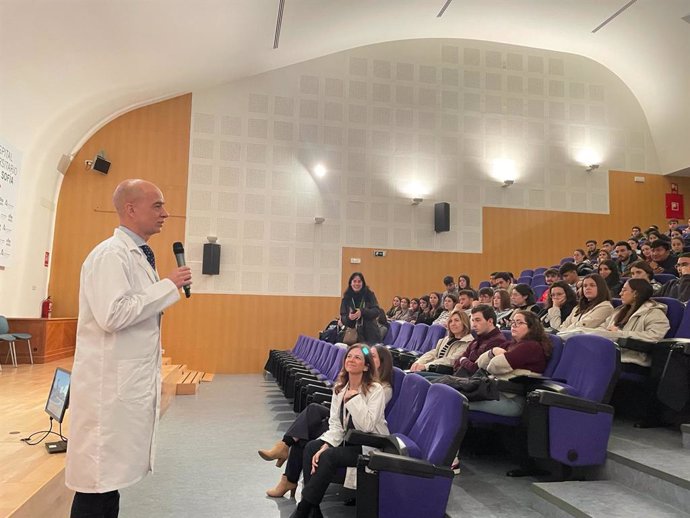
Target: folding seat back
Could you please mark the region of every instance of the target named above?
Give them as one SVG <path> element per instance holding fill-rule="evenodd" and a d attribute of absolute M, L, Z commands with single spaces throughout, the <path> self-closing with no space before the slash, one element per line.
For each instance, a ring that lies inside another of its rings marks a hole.
<path fill-rule="evenodd" d="M 661 273 L 657 274 L 654 274 L 654 279 L 660 283 L 660 284 L 664 284 L 672 280 L 677 279 L 677 277 L 672 274 Z"/>
<path fill-rule="evenodd" d="M 410 338 L 412 334 L 414 327 L 413 323 L 407 322 L 401 322 L 401 328 L 392 346 L 394 348 L 398 348 L 405 349 L 406 345 Z"/>
<path fill-rule="evenodd" d="M 427 392 L 431 386 L 430 382 L 421 376 L 412 373 L 405 375 L 402 381 L 400 389 L 394 405 L 390 409 L 387 415 L 388 426 L 391 433 L 399 433 L 406 434 L 413 426 L 424 404 Z"/>
<path fill-rule="evenodd" d="M 549 335 L 552 344 L 552 348 L 551 355 L 547 363 L 547 365 L 543 373 L 543 377 L 552 377 L 553 373 L 561 359 L 564 346 L 563 341 L 561 338 L 555 335 Z"/>
<path fill-rule="evenodd" d="M 535 298 L 538 299 L 543 295 L 543 293 L 549 289 L 549 286 L 545 284 L 538 284 L 540 285 L 536 285 L 532 286 L 532 289 L 535 295 Z"/>
<path fill-rule="evenodd" d="M 361 457 L 358 463 L 357 514 L 358 518 L 390 518 L 409 517 L 442 518 L 445 514 L 454 475 L 450 466 L 466 430 L 467 400 L 458 391 L 441 384 L 435 384 L 427 391 L 425 403 L 415 425 L 405 437 L 395 434 L 406 446 L 394 454 L 374 451 L 369 458 Z M 367 465 L 375 473 L 371 474 L 365 469 Z"/>
<path fill-rule="evenodd" d="M 533 276 L 539 275 L 543 275 L 544 273 L 548 268 L 544 267 L 537 267 L 539 268 L 535 268 L 533 272 Z"/>
<path fill-rule="evenodd" d="M 526 269 L 522 271 L 519 276 L 522 277 L 533 277 L 534 273 L 534 270 L 530 269 Z"/>
<path fill-rule="evenodd" d="M 532 286 L 546 285 L 544 274 L 534 274 L 532 278 Z"/>
<path fill-rule="evenodd" d="M 666 315 L 669 320 L 670 328 L 664 338 L 671 338 L 676 337 L 676 333 L 678 332 L 685 310 L 685 305 L 676 299 L 668 297 L 653 297 L 653 300 L 664 304 L 667 306 Z"/>
<path fill-rule="evenodd" d="M 683 316 L 680 323 L 675 335 L 676 338 L 690 338 L 690 304 L 687 304 L 684 309 Z"/>
<path fill-rule="evenodd" d="M 401 389 L 403 381 L 405 377 L 405 373 L 400 369 L 396 367 L 393 367 L 393 371 L 391 383 L 392 385 L 392 391 L 393 391 L 391 400 L 388 403 L 386 407 L 386 418 L 388 419 L 389 412 L 394 406 L 400 394 Z"/>
<path fill-rule="evenodd" d="M 426 324 L 421 323 L 415 325 L 410 338 L 405 347 L 406 350 L 411 351 L 417 351 L 423 345 L 429 326 Z"/>
<path fill-rule="evenodd" d="M 485 281 L 481 281 L 478 286 L 478 289 L 480 289 L 491 286 L 490 282 L 487 280 L 483 280 Z"/>
<path fill-rule="evenodd" d="M 339 349 L 332 344 L 325 342 L 323 343 L 327 345 L 322 346 L 327 350 L 320 359 L 319 364 L 315 366 L 321 374 L 325 375 L 332 367 L 334 361 Z"/>
<path fill-rule="evenodd" d="M 552 376 L 554 380 L 563 380 L 570 395 L 577 396 L 591 401 L 608 403 L 619 374 L 618 350 L 611 340 L 600 336 L 583 334 L 573 336 L 566 341 L 560 360 Z"/>
<path fill-rule="evenodd" d="M 392 345 L 395 341 L 401 329 L 401 323 L 397 321 L 389 321 L 389 328 L 385 337 L 384 336 L 383 344 L 388 345 Z"/>
<path fill-rule="evenodd" d="M 562 265 L 568 262 L 574 262 L 574 258 L 572 257 L 565 257 L 560 260 L 560 265 Z"/>
<path fill-rule="evenodd" d="M 324 374 L 329 381 L 334 382 L 342 368 L 346 352 L 346 348 L 337 347 L 333 347 L 335 354 L 332 360 L 331 366 Z"/>
<path fill-rule="evenodd" d="M 612 298 L 611 301 L 610 301 L 613 307 L 616 308 L 622 305 L 622 299 L 618 298 Z"/>
<path fill-rule="evenodd" d="M 435 348 L 439 340 L 446 334 L 447 330 L 442 326 L 437 324 L 430 326 L 426 334 L 424 341 L 421 345 L 417 351 L 420 353 L 424 353 L 430 350 Z"/>
<path fill-rule="evenodd" d="M 519 277 L 517 280 L 517 284 L 525 284 L 529 286 L 531 286 L 532 282 L 532 277 Z"/>

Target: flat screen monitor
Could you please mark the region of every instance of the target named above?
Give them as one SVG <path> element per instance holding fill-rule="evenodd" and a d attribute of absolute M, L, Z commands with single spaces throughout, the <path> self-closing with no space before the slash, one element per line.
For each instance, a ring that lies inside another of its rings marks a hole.
<path fill-rule="evenodd" d="M 62 423 L 63 418 L 69 402 L 69 393 L 71 373 L 65 369 L 57 368 L 55 372 L 47 402 L 44 410 L 57 422 Z"/>

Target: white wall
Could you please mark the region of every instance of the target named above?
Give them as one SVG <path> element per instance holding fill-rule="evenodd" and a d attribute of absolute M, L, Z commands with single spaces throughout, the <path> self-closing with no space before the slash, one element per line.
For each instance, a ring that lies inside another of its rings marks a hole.
<path fill-rule="evenodd" d="M 196 276 L 195 289 L 202 292 L 338 295 L 340 288 L 340 246 L 361 246 L 405 249 L 480 252 L 482 231 L 481 207 L 492 206 L 602 213 L 608 213 L 607 169 L 653 171 L 659 169 L 646 118 L 630 90 L 609 70 L 589 59 L 569 54 L 478 41 L 426 39 L 372 45 L 305 62 L 193 94 L 187 239 L 192 265 L 200 270 L 201 246 L 207 235 L 217 235 L 223 247 L 220 277 Z M 517 171 L 514 185 L 506 190 L 492 174 L 493 160 L 513 159 Z M 433 202 L 451 202 L 451 232 L 436 234 L 433 228 Z M 587 147 L 601 155 L 601 168 L 588 175 L 576 158 Z M 309 170 L 319 161 L 329 170 L 327 176 L 319 180 Z M 426 200 L 420 206 L 412 206 L 410 199 L 418 195 Z M 327 218 L 323 225 L 314 225 L 315 215 Z"/>

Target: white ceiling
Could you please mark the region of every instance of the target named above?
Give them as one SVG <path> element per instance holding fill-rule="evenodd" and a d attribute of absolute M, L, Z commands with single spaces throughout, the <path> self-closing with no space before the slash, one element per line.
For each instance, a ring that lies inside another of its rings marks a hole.
<path fill-rule="evenodd" d="M 435 17 L 445 0 L 286 0 L 279 50 L 272 50 L 278 0 L 0 0 L 0 136 L 25 150 L 35 149 L 37 141 L 71 134 L 68 152 L 93 128 L 122 111 L 159 98 L 206 87 L 354 47 L 386 41 L 421 38 L 455 38 L 484 40 L 573 53 L 588 57 L 608 67 L 626 83 L 638 99 L 648 119 L 663 174 L 690 167 L 690 25 L 681 19 L 690 14 L 690 0 L 639 0 L 595 35 L 590 31 L 625 4 L 628 0 L 453 0 L 442 18 Z"/>

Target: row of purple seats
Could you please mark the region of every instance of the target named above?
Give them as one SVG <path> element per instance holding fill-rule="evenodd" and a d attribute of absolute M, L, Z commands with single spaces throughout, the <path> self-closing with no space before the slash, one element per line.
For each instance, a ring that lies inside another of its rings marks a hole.
<path fill-rule="evenodd" d="M 342 368 L 347 348 L 339 345 L 334 345 L 333 347 L 336 352 L 330 361 L 331 365 L 326 372 L 322 373 L 307 372 L 303 371 L 295 374 L 292 388 L 285 392 L 286 398 L 294 397 L 293 410 L 297 413 L 301 412 L 308 405 L 308 396 L 318 390 L 324 390 L 330 393 Z"/>
<path fill-rule="evenodd" d="M 394 321 L 390 323 L 389 333 L 391 328 L 396 327 L 400 328 L 395 333 L 395 339 L 391 344 L 386 344 L 389 348 L 394 359 L 395 366 L 400 366 L 400 359 L 401 355 L 405 355 L 407 359 L 406 362 L 407 366 L 417 358 L 428 351 L 436 347 L 437 342 L 441 339 L 446 332 L 445 327 L 438 325 L 416 324 L 412 324 L 408 322 L 398 322 Z"/>

